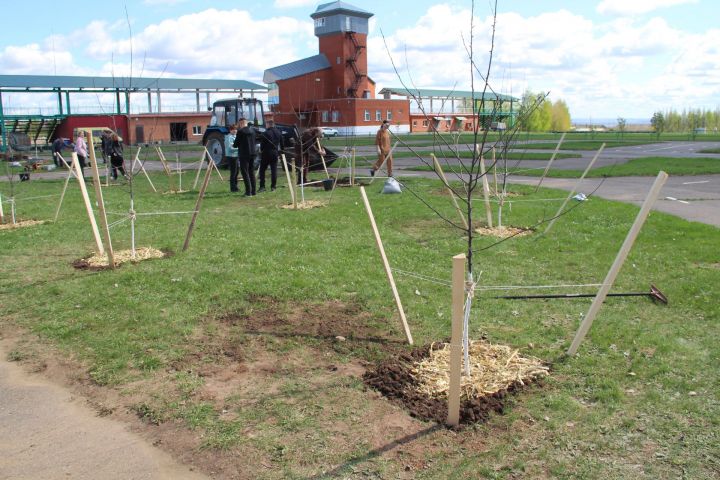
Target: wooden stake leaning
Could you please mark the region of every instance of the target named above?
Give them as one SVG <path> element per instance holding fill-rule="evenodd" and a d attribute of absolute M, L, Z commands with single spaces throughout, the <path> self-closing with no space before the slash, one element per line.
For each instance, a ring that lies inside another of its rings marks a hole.
<path fill-rule="evenodd" d="M 214 165 L 214 161 L 210 157 L 206 170 L 204 179 L 196 203 L 186 236 L 186 238 L 182 250 L 183 252 L 187 250 L 191 239 L 197 217 L 211 176 L 212 170 L 212 166 Z"/>
<path fill-rule="evenodd" d="M 326 174 L 326 178 L 329 179 L 330 177 L 326 164 L 324 156 L 324 154 L 319 153 L 322 149 L 322 147 L 320 143 L 319 138 L 316 138 L 316 141 L 318 149 L 318 153 L 320 157 L 324 170 Z"/>
<path fill-rule="evenodd" d="M 492 163 L 493 167 L 494 187 L 494 195 L 498 197 L 498 189 L 497 185 L 498 185 L 497 173 L 496 152 L 494 145 L 492 148 Z"/>
<path fill-rule="evenodd" d="M 130 170 L 133 177 L 135 176 L 134 170 L 136 163 L 140 165 L 140 170 L 145 176 L 154 192 L 157 193 L 157 191 L 153 183 L 144 167 L 143 162 L 139 162 L 139 154 L 142 147 L 138 147 Z"/>
<path fill-rule="evenodd" d="M 434 153 L 431 153 L 435 169 L 449 193 L 451 200 L 461 219 L 466 230 L 470 228 L 469 227 L 467 220 L 460 207 L 457 201 L 456 195 L 450 187 L 443 170 L 441 166 Z"/>
<path fill-rule="evenodd" d="M 386 274 L 391 287 L 392 291 L 401 319 L 408 343 L 412 346 L 413 340 L 405 315 L 389 263 L 386 256 L 380 235 L 374 218 L 368 198 L 363 185 L 360 189 L 364 204 L 370 220 L 377 246 L 380 252 Z"/>
<path fill-rule="evenodd" d="M 453 257 L 452 278 L 452 318 L 450 352 L 450 365 L 448 399 L 448 414 L 446 424 L 452 427 L 458 426 L 459 422 L 460 394 L 460 389 L 462 358 L 462 339 L 464 310 L 465 282 L 464 282 L 466 258 L 465 254 L 460 254 Z"/>
<path fill-rule="evenodd" d="M 108 258 L 108 264 L 112 270 L 115 268 L 114 255 L 107 219 L 100 180 L 99 172 L 94 148 L 90 148 L 89 151 L 92 165 L 91 166 L 93 174 L 93 183 L 96 195 L 96 202 L 98 206 L 98 210 Z M 89 145 L 93 145 L 92 132 L 88 132 L 89 140 Z"/>
<path fill-rule="evenodd" d="M 355 185 L 355 176 L 356 154 L 356 150 L 353 146 L 352 151 L 351 169 L 350 174 L 350 185 L 353 186 Z"/>
<path fill-rule="evenodd" d="M 2 204 L 2 195 L 0 195 L 0 224 L 5 224 L 4 212 Z"/>
<path fill-rule="evenodd" d="M 156 153 L 158 154 L 158 157 L 163 167 L 164 172 L 170 177 L 171 173 L 170 168 L 168 164 L 160 147 L 159 146 L 155 146 Z"/>
<path fill-rule="evenodd" d="M 480 158 L 480 168 L 482 180 L 484 201 L 486 213 L 487 227 L 492 229 L 492 209 L 490 203 L 490 192 L 489 183 L 487 178 L 484 160 L 484 157 L 481 153 Z"/>
<path fill-rule="evenodd" d="M 95 218 L 82 171 L 76 153 L 72 152 L 72 165 L 75 170 L 75 176 L 78 180 L 81 191 L 92 229 L 96 247 L 96 252 L 99 256 L 105 253 L 103 245 L 101 240 L 99 230 Z"/>
<path fill-rule="evenodd" d="M 554 216 L 550 221 L 544 232 L 544 234 L 548 233 L 551 228 L 554 224 L 557 219 L 563 211 L 565 207 L 569 201 L 575 194 L 581 183 L 596 161 L 603 150 L 606 144 L 604 142 L 595 155 L 582 174 L 571 191 Z"/>
<path fill-rule="evenodd" d="M 212 167 L 217 174 L 220 180 L 224 182 L 223 176 L 221 174 L 217 166 L 213 160 L 212 163 Z M 211 159 L 212 158 L 209 153 L 206 147 L 204 147 L 205 155 L 206 153 L 207 157 Z"/>
<path fill-rule="evenodd" d="M 568 356 L 575 355 L 582 341 L 588 332 L 619 272 L 628 255 L 660 192 L 668 177 L 667 173 L 660 171 L 653 184 L 640 210 L 598 292 L 592 303 L 579 328 L 567 353 Z"/>
<path fill-rule="evenodd" d="M 64 165 L 68 168 L 68 172 L 56 211 L 56 213 L 53 222 L 57 222 L 59 214 L 70 179 L 74 174 L 73 170 L 67 163 L 63 157 L 57 152 L 56 157 L 60 159 Z"/>
<path fill-rule="evenodd" d="M 563 142 L 567 133 L 568 132 L 564 132 L 561 137 L 557 145 L 551 158 L 546 166 L 542 175 L 535 189 L 536 194 L 540 187 L 542 183 L 549 170 L 557 155 L 561 145 Z"/>
<path fill-rule="evenodd" d="M 288 167 L 288 166 L 284 152 L 280 156 L 282 160 L 287 179 L 288 183 L 288 188 L 290 192 L 292 204 L 294 209 L 297 209 L 297 203 L 294 189 L 294 185 L 293 178 Z"/>

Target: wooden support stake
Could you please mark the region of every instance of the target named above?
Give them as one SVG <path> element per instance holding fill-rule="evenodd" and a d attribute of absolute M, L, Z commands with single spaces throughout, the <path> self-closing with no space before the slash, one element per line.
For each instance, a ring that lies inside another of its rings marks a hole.
<path fill-rule="evenodd" d="M 170 168 L 168 164 L 160 147 L 159 146 L 155 146 L 156 153 L 157 153 L 163 167 L 163 169 L 167 176 L 170 177 L 171 173 Z"/>
<path fill-rule="evenodd" d="M 536 194 L 549 170 L 557 155 L 561 145 L 563 142 L 567 133 L 568 132 L 564 132 L 561 137 L 557 145 L 551 158 L 546 166 L 542 175 L 535 189 Z"/>
<path fill-rule="evenodd" d="M 603 150 L 606 144 L 602 143 L 601 147 L 599 149 L 596 154 L 586 168 L 581 176 L 576 183 L 571 191 L 554 216 L 550 221 L 544 232 L 545 234 L 548 233 L 551 228 L 554 224 L 557 219 L 563 211 L 565 207 L 569 201 L 575 194 L 577 190 L 587 174 L 590 170 L 596 161 Z"/>
<path fill-rule="evenodd" d="M 108 258 L 108 264 L 112 270 L 115 268 L 114 255 L 104 203 L 98 167 L 94 148 L 90 148 L 89 150 L 93 175 L 93 181 L 96 197 L 96 202 L 98 206 L 98 212 L 105 242 L 106 251 Z M 89 145 L 93 145 L 92 131 L 88 131 L 89 141 Z"/>
<path fill-rule="evenodd" d="M 399 141 L 396 141 L 392 148 L 391 149 L 388 153 L 383 159 L 382 163 L 380 164 L 376 170 L 376 173 L 382 168 L 387 160 L 392 154 L 397 145 L 398 145 Z M 375 176 L 373 176 L 370 181 L 371 185 L 375 178 Z M 386 171 L 387 173 L 387 168 Z"/>
<path fill-rule="evenodd" d="M 498 186 L 497 171 L 496 150 L 494 146 L 492 148 L 492 163 L 493 167 L 494 187 L 494 194 L 497 198 L 498 194 Z"/>
<path fill-rule="evenodd" d="M 207 150 L 206 146 L 205 148 L 205 152 L 210 160 L 211 158 L 212 167 L 217 174 L 220 179 L 220 180 L 224 182 L 223 176 L 221 174 L 217 166 L 213 160 L 212 162 L 212 158 Z M 252 164 L 251 167 L 252 169 Z"/>
<path fill-rule="evenodd" d="M 157 193 L 157 191 L 152 181 L 143 165 L 143 163 L 139 161 L 139 155 L 141 148 L 139 146 L 133 161 L 133 168 L 131 168 L 131 174 L 134 175 L 134 166 L 137 162 L 140 166 L 140 170 L 145 176 L 154 192 Z"/>
<path fill-rule="evenodd" d="M 368 198 L 363 185 L 360 189 L 366 210 L 368 214 L 375 238 L 377 246 L 380 252 L 386 274 L 388 278 L 392 291 L 402 322 L 408 343 L 412 346 L 413 340 L 405 315 L 389 263 L 386 256 L 380 235 L 374 218 Z"/>
<path fill-rule="evenodd" d="M 324 154 L 319 153 L 322 149 L 322 147 L 320 143 L 319 138 L 316 138 L 316 142 L 318 147 L 318 153 L 321 159 L 322 164 L 325 172 L 326 174 L 326 178 L 329 179 L 330 177 L 326 164 L 324 156 Z"/>
<path fill-rule="evenodd" d="M 72 165 L 75 170 L 75 175 L 78 180 L 81 191 L 92 229 L 96 247 L 96 253 L 101 256 L 105 253 L 103 245 L 101 240 L 99 230 L 95 218 L 85 182 L 82 170 L 79 164 L 77 154 L 73 152 L 72 155 Z"/>
<path fill-rule="evenodd" d="M 350 185 L 353 186 L 355 185 L 355 177 L 356 155 L 356 150 L 353 146 L 352 151 L 351 169 L 350 176 Z"/>
<path fill-rule="evenodd" d="M 486 213 L 487 228 L 492 228 L 492 209 L 490 203 L 490 190 L 486 172 L 484 160 L 484 157 L 481 153 L 480 158 L 480 168 L 482 180 L 484 201 Z"/>
<path fill-rule="evenodd" d="M 201 187 L 187 232 L 185 241 L 182 250 L 183 252 L 187 250 L 191 239 L 197 217 L 212 173 L 212 166 L 214 165 L 214 161 L 210 157 L 206 170 L 202 186 Z"/>
<path fill-rule="evenodd" d="M 56 211 L 56 213 L 53 222 L 57 222 L 59 214 L 70 179 L 74 174 L 73 170 L 67 163 L 63 157 L 58 153 L 56 155 L 68 169 L 68 172 Z"/>
<path fill-rule="evenodd" d="M 280 155 L 282 160 L 288 183 L 288 188 L 290 192 L 292 204 L 294 209 L 297 209 L 297 205 L 294 188 L 294 184 L 293 177 L 288 167 L 288 166 L 284 152 Z"/>
<path fill-rule="evenodd" d="M 580 345 L 590 328 L 631 249 L 639 233 L 649 214 L 651 209 L 668 177 L 667 173 L 660 171 L 653 184 L 635 220 L 624 241 L 609 271 L 580 326 L 567 353 L 570 356 L 575 355 Z"/>
<path fill-rule="evenodd" d="M 460 254 L 453 257 L 452 280 L 452 320 L 451 329 L 450 360 L 447 425 L 454 427 L 459 426 L 460 394 L 460 389 L 462 358 L 462 347 L 464 312 L 465 283 L 464 282 L 466 258 L 465 254 Z"/>
<path fill-rule="evenodd" d="M 460 207 L 457 201 L 456 194 L 450 187 L 443 170 L 441 166 L 434 153 L 431 153 L 435 169 L 449 193 L 452 202 L 459 215 L 466 230 L 468 230 L 469 226 L 467 220 Z"/>
<path fill-rule="evenodd" d="M 2 195 L 0 195 L 0 224 L 5 224 L 4 212 L 2 202 Z"/>
<path fill-rule="evenodd" d="M 197 188 L 197 184 L 199 179 L 200 173 L 202 170 L 204 160 L 205 162 L 206 154 L 209 159 L 210 162 L 213 162 L 212 157 L 210 157 L 206 148 L 204 148 L 201 159 L 199 160 L 199 164 L 195 179 L 193 185 L 192 189 L 194 190 Z"/>

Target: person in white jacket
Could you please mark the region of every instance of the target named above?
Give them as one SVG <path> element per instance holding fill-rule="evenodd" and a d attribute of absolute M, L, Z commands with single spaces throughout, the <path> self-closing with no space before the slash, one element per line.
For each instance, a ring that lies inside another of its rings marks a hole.
<path fill-rule="evenodd" d="M 84 177 L 84 169 L 86 165 L 86 160 L 88 152 L 87 144 L 85 140 L 85 132 L 81 130 L 78 134 L 75 144 L 74 151 L 77 155 L 80 166 Z"/>

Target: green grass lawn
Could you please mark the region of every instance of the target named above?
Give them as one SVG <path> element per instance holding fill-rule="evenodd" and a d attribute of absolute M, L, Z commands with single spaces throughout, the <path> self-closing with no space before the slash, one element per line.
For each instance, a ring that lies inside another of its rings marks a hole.
<path fill-rule="evenodd" d="M 33 335 L 20 340 L 8 358 L 30 364 L 52 351 L 77 365 L 73 377 L 98 390 L 116 392 L 118 412 L 132 411 L 145 422 L 148 438 L 163 438 L 161 445 L 228 477 L 241 470 L 250 478 L 715 478 L 720 472 L 717 432 L 720 426 L 720 344 L 718 290 L 720 283 L 720 229 L 655 212 L 650 215 L 612 291 L 645 291 L 653 282 L 670 298 L 669 306 L 658 306 L 643 298 L 609 298 L 575 358 L 562 358 L 591 300 L 506 301 L 489 298 L 503 291 L 477 294 L 470 320 L 472 338 L 486 337 L 552 363 L 551 378 L 509 399 L 504 413 L 456 434 L 412 418 L 365 387 L 353 372 L 404 348 L 402 331 L 358 189 L 336 189 L 329 206 L 301 211 L 278 208 L 290 198 L 283 180 L 278 190 L 248 199 L 230 194 L 226 185 L 213 178 L 188 252 L 180 252 L 190 215 L 139 216 L 136 228 L 137 244 L 172 250 L 176 255 L 106 271 L 76 271 L 70 263 L 93 252 L 92 236 L 77 186 L 69 191 L 58 222 L 0 232 L 0 320 L 4 330 L 16 326 Z M 550 234 L 515 238 L 495 246 L 496 238 L 477 237 L 475 271 L 482 271 L 481 285 L 546 285 L 599 283 L 603 279 L 639 209 L 633 206 L 593 198 L 559 219 Z M 451 256 L 465 251 L 467 241 L 409 194 L 380 196 L 377 182 L 367 189 L 389 259 L 394 268 L 447 282 L 450 278 Z M 448 338 L 451 292 L 445 285 L 395 273 L 398 286 L 417 345 Z M 556 212 L 558 191 L 512 186 L 514 204 L 502 213 L 507 225 L 531 227 Z M 14 186 L 19 218 L 51 220 L 62 182 L 33 180 Z M 191 211 L 197 194 L 154 195 L 142 178 L 136 178 L 135 210 L 139 213 Z M 457 214 L 437 181 L 416 178 L 407 185 L 451 219 Z M 130 207 L 127 186 L 105 188 L 106 207 L 115 220 Z M 342 314 L 347 342 L 334 341 L 335 330 L 309 335 L 282 328 L 309 328 Z M 131 246 L 127 221 L 111 229 L 115 250 Z M 327 201 L 330 193 L 308 189 L 306 198 Z M 168 187 L 164 175 L 152 176 L 159 188 Z M 9 184 L 0 182 L 0 192 L 6 199 Z"/>
<path fill-rule="evenodd" d="M 671 175 L 689 175 L 716 174 L 720 173 L 720 158 L 686 158 L 664 157 L 644 157 L 630 160 L 626 163 L 596 168 L 587 173 L 587 177 L 622 176 L 655 176 L 661 170 Z M 548 173 L 549 177 L 568 178 L 579 178 L 583 172 L 579 170 L 569 170 L 551 169 Z M 531 175 L 538 176 L 542 174 L 542 170 L 514 169 L 524 175 Z"/>

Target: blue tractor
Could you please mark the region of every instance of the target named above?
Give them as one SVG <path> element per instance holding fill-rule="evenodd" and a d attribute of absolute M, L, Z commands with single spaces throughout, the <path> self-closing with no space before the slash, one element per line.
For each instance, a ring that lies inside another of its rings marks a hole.
<path fill-rule="evenodd" d="M 265 126 L 263 104 L 261 100 L 254 98 L 233 98 L 219 100 L 213 103 L 210 125 L 206 127 L 203 137 L 202 143 L 207 149 L 211 158 L 218 167 L 226 167 L 225 146 L 225 137 L 229 132 L 229 127 L 242 118 L 246 119 L 256 130 L 258 137 L 264 132 Z M 284 140 L 284 151 L 289 162 L 293 160 L 295 155 L 295 145 L 299 138 L 299 133 L 297 127 L 293 125 L 276 124 L 275 126 L 282 132 Z M 318 157 L 310 155 L 310 170 L 322 169 L 322 160 Z M 338 158 L 336 154 L 325 148 L 326 152 L 324 158 L 326 165 L 330 165 Z"/>

